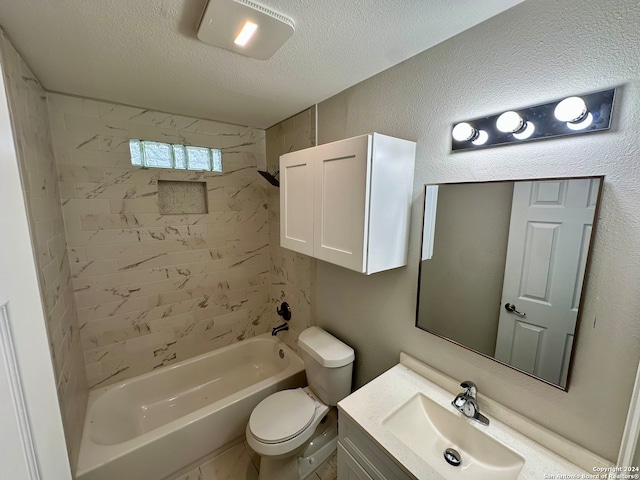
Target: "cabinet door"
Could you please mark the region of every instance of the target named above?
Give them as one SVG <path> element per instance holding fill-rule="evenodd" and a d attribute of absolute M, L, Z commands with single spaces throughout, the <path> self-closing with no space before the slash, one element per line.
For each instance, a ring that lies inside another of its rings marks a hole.
<path fill-rule="evenodd" d="M 338 453 L 338 460 L 337 458 L 338 466 L 338 480 L 372 480 L 372 479 L 363 468 L 353 458 L 344 448 L 339 442 L 337 449 Z"/>
<path fill-rule="evenodd" d="M 314 256 L 313 247 L 313 165 L 311 155 L 308 151 L 288 153 L 280 157 L 280 181 L 281 185 L 280 194 L 280 242 L 281 246 L 310 256 Z"/>
<path fill-rule="evenodd" d="M 366 247 L 368 240 L 367 222 L 369 206 L 370 169 L 368 168 L 372 142 L 370 134 L 315 147 L 314 150 L 314 175 L 315 179 L 314 192 L 314 215 L 315 219 L 314 234 L 314 256 L 319 259 L 360 272 L 366 271 Z"/>

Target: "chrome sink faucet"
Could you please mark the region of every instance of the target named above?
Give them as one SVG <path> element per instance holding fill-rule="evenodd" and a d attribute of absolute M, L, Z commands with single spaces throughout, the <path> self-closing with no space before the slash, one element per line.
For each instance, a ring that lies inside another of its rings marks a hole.
<path fill-rule="evenodd" d="M 452 402 L 452 405 L 465 416 L 478 421 L 484 425 L 489 426 L 489 419 L 480 413 L 476 398 L 477 392 L 477 387 L 472 381 L 465 381 L 460 384 L 465 390 L 465 391 L 457 395 Z"/>

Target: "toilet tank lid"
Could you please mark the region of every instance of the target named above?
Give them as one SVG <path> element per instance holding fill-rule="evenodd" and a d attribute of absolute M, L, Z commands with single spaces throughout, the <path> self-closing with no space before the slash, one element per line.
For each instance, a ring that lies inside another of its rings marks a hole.
<path fill-rule="evenodd" d="M 299 336 L 298 343 L 301 348 L 324 367 L 333 368 L 344 366 L 353 362 L 355 357 L 353 349 L 325 331 L 318 327 L 310 327 L 302 332 Z"/>

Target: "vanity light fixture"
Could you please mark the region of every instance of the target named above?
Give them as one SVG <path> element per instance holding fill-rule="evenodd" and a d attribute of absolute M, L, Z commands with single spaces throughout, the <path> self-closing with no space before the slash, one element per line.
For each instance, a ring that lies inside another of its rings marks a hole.
<path fill-rule="evenodd" d="M 555 117 L 559 120 L 566 123 L 567 127 L 572 130 L 582 130 L 588 127 L 593 121 L 593 114 L 587 110 L 587 106 L 582 98 L 574 96 L 575 97 L 569 97 L 559 102 L 554 111 Z"/>
<path fill-rule="evenodd" d="M 468 123 L 463 122 L 458 124 L 453 127 L 452 134 L 453 138 L 457 141 L 472 141 L 476 140 L 479 134 L 478 130 L 477 130 Z"/>
<path fill-rule="evenodd" d="M 473 127 L 466 122 L 462 122 L 454 126 L 452 133 L 454 139 L 461 141 L 469 141 L 475 145 L 483 145 L 488 139 L 488 135 L 486 131 L 482 130 L 478 130 Z"/>
<path fill-rule="evenodd" d="M 511 110 L 492 116 L 457 123 L 452 130 L 452 152 L 489 146 L 494 146 L 533 140 L 605 130 L 610 129 L 615 89 L 610 89 L 579 96 L 571 96 L 561 100 L 516 110 Z"/>
<path fill-rule="evenodd" d="M 203 13 L 197 32 L 198 39 L 206 43 L 242 54 L 249 57 L 264 60 L 268 59 L 294 34 L 294 24 L 292 20 L 264 6 L 249 0 L 209 0 Z"/>
<path fill-rule="evenodd" d="M 496 121 L 496 127 L 500 132 L 513 134 L 513 137 L 519 140 L 523 140 L 529 138 L 535 131 L 535 126 L 533 122 L 527 121 L 524 120 L 521 115 L 514 111 L 507 111 L 499 116 Z"/>
<path fill-rule="evenodd" d="M 513 111 L 508 111 L 501 114 L 498 118 L 496 122 L 496 128 L 500 131 L 504 133 L 520 133 L 526 128 L 526 124 L 524 120 L 517 112 Z"/>

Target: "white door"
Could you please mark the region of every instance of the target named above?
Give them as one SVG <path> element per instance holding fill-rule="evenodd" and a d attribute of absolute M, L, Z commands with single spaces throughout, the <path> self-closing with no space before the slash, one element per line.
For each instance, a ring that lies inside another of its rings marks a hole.
<path fill-rule="evenodd" d="M 368 240 L 368 231 L 366 227 L 369 205 L 369 178 L 370 172 L 368 168 L 371 151 L 371 135 L 364 135 L 314 148 L 315 185 L 314 192 L 315 200 L 314 257 L 360 272 L 366 271 L 366 247 Z"/>
<path fill-rule="evenodd" d="M 495 356 L 499 360 L 558 385 L 565 386 L 581 293 L 600 179 L 574 179 L 515 183 L 501 306 Z M 508 304 L 513 304 L 514 312 L 504 307 Z"/>
<path fill-rule="evenodd" d="M 313 165 L 311 155 L 307 150 L 283 155 L 280 158 L 280 216 L 280 243 L 282 247 L 308 255 L 313 257 L 313 187 Z"/>
<path fill-rule="evenodd" d="M 30 238 L 4 84 L 0 81 L 0 308 L 0 478 L 9 480 L 68 480 L 71 476 L 49 348 Z"/>

